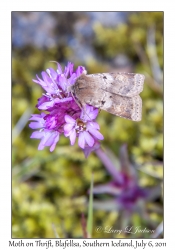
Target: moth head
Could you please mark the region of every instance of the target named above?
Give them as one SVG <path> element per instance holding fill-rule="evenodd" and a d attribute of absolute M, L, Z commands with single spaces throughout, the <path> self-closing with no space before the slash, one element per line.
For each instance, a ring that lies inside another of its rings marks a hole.
<path fill-rule="evenodd" d="M 78 76 L 74 84 L 67 86 L 67 93 L 73 93 L 74 91 L 74 87 L 78 79 L 84 75 L 88 74 L 87 73 L 87 71 L 85 70 L 83 70 L 82 74 Z"/>
<path fill-rule="evenodd" d="M 73 93 L 73 88 L 74 84 L 72 85 L 67 86 L 67 93 Z"/>

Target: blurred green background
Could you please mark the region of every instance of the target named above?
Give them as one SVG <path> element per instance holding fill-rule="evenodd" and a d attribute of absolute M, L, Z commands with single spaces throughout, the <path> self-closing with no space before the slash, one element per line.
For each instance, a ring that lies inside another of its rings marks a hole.
<path fill-rule="evenodd" d="M 75 66 L 84 65 L 89 73 L 112 72 L 127 72 L 140 73 L 146 75 L 144 89 L 141 95 L 143 102 L 142 121 L 137 123 L 117 117 L 102 110 L 98 117 L 101 132 L 105 138 L 102 142 L 102 147 L 111 151 L 115 158 L 119 160 L 119 150 L 124 143 L 128 145 L 128 152 L 130 161 L 135 167 L 138 177 L 139 186 L 153 188 L 157 186 L 163 187 L 163 12 L 12 12 L 12 238 L 55 238 L 55 231 L 62 238 L 83 238 L 81 222 L 82 212 L 87 219 L 88 194 L 92 171 L 94 175 L 94 185 L 103 184 L 110 181 L 111 177 L 98 157 L 93 153 L 86 159 L 80 148 L 76 145 L 70 146 L 68 138 L 61 136 L 54 152 L 50 153 L 49 148 L 39 151 L 37 149 L 40 140 L 29 139 L 32 131 L 28 126 L 28 121 L 30 114 L 38 112 L 35 106 L 43 91 L 39 85 L 35 84 L 32 80 L 44 70 L 50 67 L 55 68 L 55 64 L 49 61 L 57 61 L 64 67 L 70 60 Z M 105 210 L 105 206 L 98 209 L 94 209 L 92 238 L 151 238 L 151 234 L 138 233 L 134 235 L 126 234 L 118 235 L 114 233 L 96 232 L 96 227 L 108 225 L 119 230 L 125 217 L 118 211 L 113 209 Z M 143 202 L 147 220 L 140 212 L 128 213 L 129 225 L 139 226 L 160 231 L 158 237 L 163 237 L 163 230 L 159 227 L 163 219 L 163 200 L 161 191 L 157 197 L 151 201 Z M 95 195 L 94 200 L 107 201 L 108 197 L 105 193 L 104 195 Z"/>

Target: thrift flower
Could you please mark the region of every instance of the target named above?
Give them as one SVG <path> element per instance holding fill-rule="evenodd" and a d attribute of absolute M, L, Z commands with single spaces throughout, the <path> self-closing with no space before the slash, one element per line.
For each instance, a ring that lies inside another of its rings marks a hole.
<path fill-rule="evenodd" d="M 78 119 L 76 120 L 71 117 L 68 115 L 66 115 L 65 118 L 66 123 L 64 127 L 64 133 L 66 137 L 70 136 L 71 145 L 74 145 L 76 137 L 77 135 L 78 137 L 78 145 L 83 149 L 85 148 L 86 144 L 90 147 L 93 147 L 95 140 L 103 140 L 104 137 L 103 136 L 98 130 L 99 130 L 99 126 L 98 123 L 91 121 Z"/>
<path fill-rule="evenodd" d="M 37 79 L 33 79 L 33 81 L 41 86 L 45 91 L 42 96 L 38 100 L 38 102 L 36 106 L 38 110 L 43 112 L 40 114 L 33 114 L 29 120 L 33 121 L 28 125 L 32 129 L 39 129 L 31 134 L 31 138 L 39 139 L 41 140 L 38 147 L 38 150 L 42 150 L 46 146 L 50 146 L 50 151 L 54 150 L 57 143 L 61 134 L 70 139 L 70 144 L 73 146 L 78 136 L 78 143 L 79 147 L 83 149 L 86 157 L 88 156 L 90 152 L 94 150 L 99 143 L 98 141 L 104 139 L 103 135 L 99 131 L 100 128 L 98 124 L 95 120 L 98 114 L 98 109 L 89 105 L 82 108 L 80 108 L 69 90 L 71 85 L 73 85 L 81 74 L 87 72 L 83 66 L 78 66 L 77 70 L 74 71 L 74 67 L 73 63 L 69 62 L 63 71 L 62 67 L 57 62 L 57 70 L 50 68 L 45 71 L 41 72 L 41 78 L 36 76 Z"/>
<path fill-rule="evenodd" d="M 148 198 L 151 193 L 153 189 L 150 191 L 146 188 L 140 187 L 138 183 L 138 180 L 135 175 L 135 169 L 132 169 L 132 168 L 127 158 L 127 151 L 126 146 L 125 144 L 122 148 L 123 151 L 121 157 L 120 162 L 122 167 L 119 172 L 116 167 L 113 163 L 109 157 L 103 150 L 99 148 L 95 151 L 100 160 L 102 161 L 107 170 L 111 175 L 113 179 L 109 182 L 105 184 L 98 185 L 93 187 L 93 193 L 96 194 L 106 193 L 114 197 L 109 201 L 108 199 L 108 204 L 107 209 L 110 209 L 115 203 L 117 211 L 118 210 L 126 210 L 130 212 L 135 211 L 137 211 L 139 204 L 139 200 L 143 201 Z M 97 208 L 102 207 L 103 207 L 103 203 L 99 203 Z"/>

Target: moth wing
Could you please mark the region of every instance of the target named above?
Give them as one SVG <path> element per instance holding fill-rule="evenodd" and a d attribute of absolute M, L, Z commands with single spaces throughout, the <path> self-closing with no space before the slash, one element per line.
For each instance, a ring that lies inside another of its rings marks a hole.
<path fill-rule="evenodd" d="M 99 85 L 98 87 L 98 89 L 100 85 L 100 89 L 101 88 L 105 91 L 123 96 L 132 97 L 137 95 L 141 92 L 143 91 L 143 87 L 145 76 L 141 74 L 129 73 L 117 72 L 119 73 L 105 73 L 97 74 L 87 75 L 87 78 L 95 85 Z"/>
<path fill-rule="evenodd" d="M 140 121 L 142 117 L 142 101 L 139 95 L 131 97 L 122 96 L 106 92 L 105 93 L 100 91 L 98 91 L 98 98 L 93 98 L 93 97 L 91 92 L 91 95 L 86 95 L 85 100 L 84 98 L 85 103 L 89 104 L 95 107 L 99 108 L 117 116 L 135 121 Z"/>
<path fill-rule="evenodd" d="M 110 77 L 112 73 L 105 73 L 103 74 L 85 75 L 83 74 L 78 78 L 76 82 L 72 87 L 72 91 L 75 97 L 78 101 L 83 107 L 86 103 L 95 107 L 102 109 L 117 116 L 118 116 L 135 121 L 140 121 L 142 114 L 142 101 L 140 97 L 137 93 L 140 93 L 141 89 L 143 89 L 143 82 L 142 87 L 139 91 L 137 87 L 135 92 L 134 89 L 134 84 L 130 91 L 126 86 L 122 93 L 121 89 L 116 87 L 114 92 L 111 88 L 108 80 L 106 84 L 102 79 L 106 75 L 106 79 L 110 74 Z M 129 74 L 133 80 L 133 75 L 140 75 L 138 74 Z M 113 82 L 116 76 L 112 76 L 111 82 Z M 125 90 L 125 96 L 123 93 Z M 113 93 L 115 92 L 120 94 Z M 120 73 L 123 74 L 128 74 Z"/>

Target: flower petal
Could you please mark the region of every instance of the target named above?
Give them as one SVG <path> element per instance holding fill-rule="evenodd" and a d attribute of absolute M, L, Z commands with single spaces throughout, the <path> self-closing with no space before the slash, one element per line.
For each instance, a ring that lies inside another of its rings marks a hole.
<path fill-rule="evenodd" d="M 44 82 L 47 83 L 48 86 L 48 83 L 52 83 L 52 80 L 51 79 L 45 71 L 44 70 L 41 74 Z"/>
<path fill-rule="evenodd" d="M 97 117 L 98 113 L 98 109 L 88 105 L 87 104 L 85 109 L 82 109 L 82 110 L 80 118 L 83 120 L 87 121 L 91 121 L 95 119 Z"/>
<path fill-rule="evenodd" d="M 79 136 L 78 141 L 78 145 L 82 148 L 84 149 L 85 145 L 85 139 L 83 133 L 80 133 Z"/>
<path fill-rule="evenodd" d="M 75 124 L 76 120 L 75 122 L 75 118 L 74 120 L 71 116 L 68 115 L 65 115 L 65 120 L 66 122 L 71 124 Z"/>
<path fill-rule="evenodd" d="M 38 106 L 38 109 L 40 109 L 44 110 L 54 106 L 55 102 L 55 100 L 53 100 L 49 102 L 45 102 Z"/>
<path fill-rule="evenodd" d="M 41 115 L 37 114 L 32 114 L 30 119 L 28 120 L 34 120 L 39 122 L 45 115 L 45 113 L 43 117 L 43 112 Z"/>
<path fill-rule="evenodd" d="M 74 124 L 67 123 L 69 124 L 65 124 L 64 127 L 64 134 L 66 137 L 70 135 L 72 128 L 73 130 Z"/>
<path fill-rule="evenodd" d="M 94 138 L 86 131 L 85 131 L 81 133 L 85 134 L 84 135 L 85 140 L 90 147 L 92 147 L 94 144 Z"/>
<path fill-rule="evenodd" d="M 62 75 L 59 75 L 58 79 L 59 85 L 63 91 L 66 91 L 67 87 L 68 84 L 67 79 L 64 74 L 60 74 Z"/>
<path fill-rule="evenodd" d="M 74 145 L 76 138 L 76 133 L 75 129 L 71 131 L 70 138 L 71 145 Z"/>
<path fill-rule="evenodd" d="M 99 130 L 100 128 L 99 124 L 96 122 L 88 122 L 87 125 L 87 129 L 92 128 Z"/>
<path fill-rule="evenodd" d="M 50 68 L 45 71 L 50 75 L 51 75 L 52 78 L 55 79 L 57 78 L 57 72 L 54 72 L 56 71 L 52 68 Z"/>
<path fill-rule="evenodd" d="M 90 153 L 100 148 L 100 143 L 97 141 L 96 140 L 93 146 L 94 147 L 89 147 L 87 144 L 83 150 L 84 154 L 86 158 L 90 155 Z"/>
<path fill-rule="evenodd" d="M 50 152 L 52 152 L 55 148 L 56 145 L 59 140 L 59 134 L 58 132 L 55 136 L 54 140 L 50 148 Z"/>
<path fill-rule="evenodd" d="M 58 74 L 62 74 L 62 68 L 60 64 L 56 62 L 57 64 L 57 72 Z"/>
<path fill-rule="evenodd" d="M 91 134 L 97 138 L 97 139 L 102 140 L 104 139 L 104 136 L 97 130 L 92 127 L 89 126 L 88 130 L 90 133 Z"/>
<path fill-rule="evenodd" d="M 44 139 L 43 141 L 45 146 L 51 146 L 53 144 L 55 136 L 56 136 L 54 132 L 53 133 L 49 133 L 49 135 L 47 137 L 45 136 L 47 139 L 46 138 L 44 143 Z"/>
<path fill-rule="evenodd" d="M 50 136 L 51 136 L 51 132 L 45 132 L 44 130 L 44 134 L 39 145 L 38 149 L 41 150 L 46 146 L 48 146 L 51 144 L 48 145 L 47 142 Z"/>
<path fill-rule="evenodd" d="M 78 66 L 78 67 L 75 73 L 76 73 L 77 77 L 79 77 L 82 73 L 86 74 L 87 72 L 83 66 Z"/>
<path fill-rule="evenodd" d="M 73 85 L 75 82 L 77 78 L 76 74 L 74 72 L 68 80 L 69 85 Z"/>
<path fill-rule="evenodd" d="M 31 138 L 40 139 L 44 136 L 44 132 L 42 131 L 36 131 L 32 133 L 30 137 Z"/>
<path fill-rule="evenodd" d="M 44 125 L 39 122 L 31 122 L 29 125 L 29 127 L 32 129 L 36 129 L 44 127 L 42 126 Z"/>

